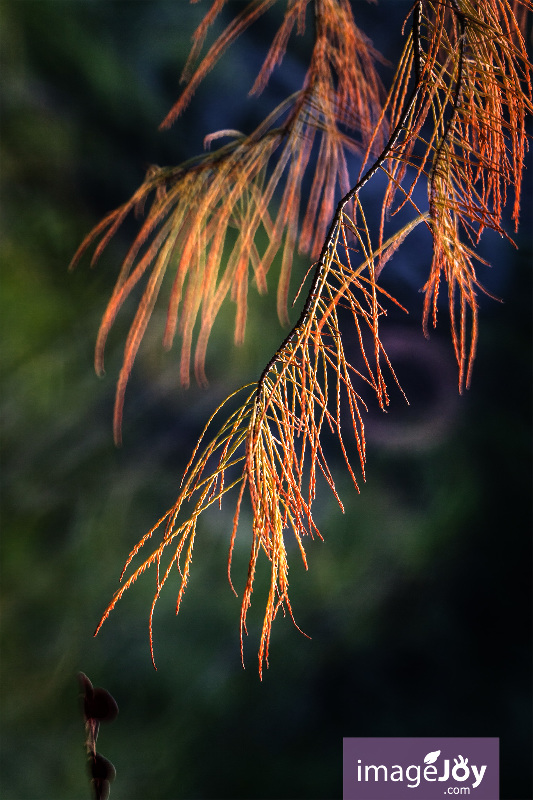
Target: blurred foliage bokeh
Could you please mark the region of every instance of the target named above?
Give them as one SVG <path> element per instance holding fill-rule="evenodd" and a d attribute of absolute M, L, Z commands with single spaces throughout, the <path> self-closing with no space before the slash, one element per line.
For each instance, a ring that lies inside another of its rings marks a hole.
<path fill-rule="evenodd" d="M 481 332 L 472 388 L 459 398 L 445 315 L 428 343 L 420 332 L 421 287 L 430 256 L 424 247 L 408 250 L 389 265 L 391 287 L 409 307 L 409 318 L 393 320 L 386 344 L 411 404 L 395 394 L 388 415 L 369 410 L 367 479 L 357 496 L 338 458 L 337 483 L 346 508 L 344 516 L 325 485 L 320 487 L 318 521 L 326 541 L 308 542 L 309 572 L 305 572 L 296 551 L 290 576 L 293 607 L 305 639 L 286 618 L 274 624 L 269 671 L 260 683 L 256 655 L 268 575 L 258 575 L 242 670 L 239 646 L 239 603 L 227 584 L 226 563 L 233 509 L 228 501 L 201 522 L 188 592 L 176 620 L 172 590 L 164 593 L 155 614 L 156 673 L 150 661 L 146 628 L 155 579 L 149 572 L 124 598 L 95 640 L 92 634 L 131 547 L 174 500 L 181 475 L 205 421 L 228 392 L 256 378 L 284 335 L 275 316 L 275 292 L 260 298 L 253 291 L 245 346 L 233 347 L 231 304 L 222 312 L 208 351 L 209 390 L 179 388 L 176 353 L 162 351 L 163 304 L 142 346 L 126 396 L 123 447 L 113 447 L 111 428 L 114 387 L 132 306 L 123 311 L 109 341 L 105 379 L 96 379 L 92 364 L 95 334 L 134 223 L 118 236 L 94 271 L 84 262 L 71 274 L 66 267 L 81 239 L 102 215 L 131 196 L 150 163 L 176 164 L 200 151 L 205 134 L 224 127 L 250 129 L 301 76 L 308 41 L 302 38 L 262 99 L 246 100 L 259 57 L 275 27 L 276 11 L 229 53 L 201 90 L 183 119 L 164 134 L 156 129 L 176 98 L 191 35 L 206 6 L 178 0 L 25 0 L 0 3 L 2 102 L 1 360 L 2 480 L 1 596 L 2 600 L 0 793 L 3 800 L 76 800 L 90 797 L 76 675 L 79 669 L 113 694 L 121 711 L 116 721 L 100 730 L 99 749 L 117 768 L 112 800 L 177 800 L 181 798 L 341 798 L 343 736 L 498 736 L 501 741 L 501 797 L 505 800 L 531 799 L 531 172 L 528 177 L 518 249 L 488 239 L 487 286 L 506 302 L 481 298 Z M 378 7 L 356 2 L 359 23 L 392 62 L 401 44 L 401 21 L 411 3 L 381 2 Z M 234 582 L 242 588 L 246 578 L 250 518 L 244 513 L 233 568 Z M 308 265 L 301 260 L 295 268 L 301 279 Z M 385 83 L 393 72 L 383 66 Z"/>

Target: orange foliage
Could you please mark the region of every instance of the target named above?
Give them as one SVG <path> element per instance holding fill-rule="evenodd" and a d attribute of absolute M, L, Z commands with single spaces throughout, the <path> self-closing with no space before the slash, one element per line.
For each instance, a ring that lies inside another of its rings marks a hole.
<path fill-rule="evenodd" d="M 161 542 L 125 582 L 104 612 L 99 628 L 124 593 L 148 567 L 156 566 L 156 590 L 150 616 L 150 644 L 153 659 L 152 616 L 162 589 L 175 567 L 181 574 L 177 611 L 188 581 L 198 517 L 231 490 L 238 490 L 228 565 L 229 572 L 243 498 L 248 494 L 253 514 L 251 553 L 241 606 L 241 645 L 260 553 L 270 562 L 270 584 L 259 648 L 259 673 L 267 663 L 272 623 L 280 609 L 291 614 L 286 536 L 294 536 L 305 564 L 304 537 L 320 535 L 311 513 L 320 474 L 342 506 L 322 445 L 325 428 L 336 437 L 356 489 L 357 481 L 341 431 L 341 400 L 348 407 L 362 474 L 365 466 L 364 407 L 358 386 L 371 386 L 382 409 L 389 403 L 384 370 L 396 377 L 378 336 L 386 299 L 395 302 L 378 284 L 381 270 L 415 227 L 424 223 L 433 237 L 433 257 L 425 289 L 424 328 L 435 321 L 441 279 L 447 282 L 452 334 L 458 364 L 460 388 L 469 384 L 477 339 L 478 317 L 476 293 L 480 286 L 474 265 L 476 244 L 485 228 L 504 233 L 502 217 L 508 193 L 514 191 L 513 220 L 518 223 L 520 187 L 526 147 L 525 118 L 531 107 L 530 67 L 521 30 L 530 1 L 511 5 L 503 0 L 414 2 L 406 43 L 388 99 L 380 106 L 380 85 L 373 68 L 374 51 L 355 25 L 348 0 L 315 0 L 315 42 L 304 87 L 279 106 L 249 137 L 222 130 L 207 140 L 230 134 L 234 140 L 217 151 L 175 169 L 153 168 L 132 199 L 108 216 L 84 241 L 76 258 L 96 239 L 95 260 L 131 209 L 140 209 L 152 197 L 147 217 L 126 258 L 99 332 L 96 361 L 101 369 L 106 336 L 126 296 L 146 272 L 151 273 L 129 334 L 117 395 L 114 436 L 119 437 L 125 385 L 167 267 L 175 265 L 164 342 L 169 347 L 178 328 L 182 336 L 181 378 L 187 384 L 195 319 L 202 318 L 195 353 L 195 373 L 201 382 L 207 342 L 218 309 L 229 292 L 237 305 L 236 340 L 243 340 L 249 272 L 262 292 L 273 258 L 282 251 L 277 311 L 285 319 L 292 254 L 297 245 L 316 260 L 302 313 L 254 385 L 239 389 L 240 405 L 219 427 L 209 444 L 200 449 L 207 431 L 218 424 L 225 402 L 211 418 L 186 470 L 177 501 L 131 552 L 122 575 L 158 530 Z M 216 0 L 197 30 L 185 73 L 186 89 L 163 124 L 170 124 L 184 109 L 199 83 L 234 39 L 275 1 L 248 3 L 195 67 L 208 29 L 225 4 Z M 282 22 L 252 91 L 260 92 L 284 55 L 291 30 L 303 31 L 307 0 L 288 0 Z M 360 192 L 379 170 L 387 176 L 379 233 L 371 236 Z M 339 326 L 338 309 L 349 310 L 362 358 L 359 371 L 347 361 Z M 310 165 L 314 140 L 320 141 L 309 200 L 300 214 L 303 176 Z M 351 186 L 345 152 L 357 151 L 363 142 L 366 148 L 358 181 Z M 415 213 L 410 223 L 386 237 L 390 217 L 408 203 Z M 420 181 L 427 187 L 427 210 L 419 210 L 412 196 Z M 284 184 L 277 212 L 271 211 L 275 188 Z M 259 253 L 257 232 L 266 233 L 267 248 Z M 225 249 L 228 227 L 235 230 L 235 244 Z M 194 508 L 180 519 L 187 502 Z"/>
<path fill-rule="evenodd" d="M 388 101 L 392 128 L 401 122 L 403 134 L 392 148 L 388 160 L 389 186 L 383 208 L 383 219 L 390 210 L 398 185 L 405 183 L 408 165 L 414 168 L 400 208 L 411 197 L 416 184 L 422 179 L 427 184 L 430 224 L 434 247 L 429 279 L 425 285 L 424 324 L 426 335 L 430 316 L 436 325 L 438 297 L 441 277 L 447 282 L 452 335 L 459 370 L 459 388 L 470 383 L 478 331 L 476 289 L 481 289 L 474 266 L 475 252 L 463 239 L 475 246 L 486 228 L 508 237 L 501 223 L 509 189 L 514 193 L 513 220 L 518 226 L 521 185 L 527 141 L 525 131 L 526 114 L 532 111 L 530 68 L 523 36 L 514 12 L 505 0 L 488 0 L 484 2 L 457 2 L 448 3 L 422 2 L 415 4 L 413 26 Z M 415 86 L 409 113 L 405 115 L 406 91 L 410 78 Z M 467 310 L 470 315 L 470 334 L 467 330 Z M 459 322 L 456 318 L 456 301 L 459 305 Z"/>
<path fill-rule="evenodd" d="M 204 363 L 208 340 L 217 314 L 228 293 L 236 304 L 235 343 L 242 343 L 245 331 L 248 284 L 252 276 L 260 293 L 266 291 L 268 273 L 274 259 L 281 250 L 281 266 L 278 287 L 278 313 L 281 321 L 288 326 L 287 301 L 294 249 L 317 258 L 334 212 L 336 195 L 348 193 L 350 184 L 345 154 L 360 151 L 370 138 L 381 108 L 381 86 L 373 65 L 374 50 L 356 27 L 347 0 L 324 0 L 316 17 L 316 39 L 303 88 L 281 103 L 250 136 L 224 131 L 206 137 L 207 145 L 222 136 L 232 135 L 233 141 L 216 151 L 175 168 L 151 167 L 143 184 L 126 203 L 108 215 L 83 241 L 73 260 L 73 266 L 89 246 L 98 241 L 92 261 L 93 265 L 131 210 L 140 213 L 151 203 L 140 231 L 127 254 L 100 327 L 95 362 L 98 373 L 103 371 L 105 341 L 118 313 L 133 288 L 146 274 L 150 275 L 128 335 L 117 391 L 114 420 L 115 441 L 120 441 L 124 394 L 134 361 L 168 267 L 174 268 L 163 345 L 170 349 L 177 329 L 182 336 L 180 374 L 182 385 L 188 386 L 194 327 L 199 316 L 200 326 L 194 356 L 196 380 L 205 385 Z M 163 125 L 168 125 L 183 110 L 199 82 L 230 42 L 273 2 L 250 3 L 216 41 L 190 79 L 183 94 Z M 285 18 L 252 91 L 258 91 L 265 84 L 275 64 L 280 62 L 294 24 L 302 31 L 307 0 L 289 3 Z M 312 187 L 300 221 L 302 184 L 315 142 L 319 142 Z M 206 27 L 225 3 L 216 1 L 195 35 L 194 55 L 205 37 Z M 270 211 L 274 192 L 284 183 L 275 218 Z M 258 233 L 264 234 L 268 243 L 261 253 L 258 248 Z M 229 243 L 228 231 L 233 231 L 234 243 Z"/>
<path fill-rule="evenodd" d="M 182 576 L 176 612 L 187 585 L 198 516 L 236 486 L 240 485 L 230 546 L 229 567 L 244 493 L 248 486 L 253 515 L 253 531 L 249 569 L 241 607 L 241 645 L 252 594 L 258 556 L 262 551 L 271 563 L 271 580 L 259 650 L 259 673 L 267 660 L 272 622 L 281 607 L 293 616 L 288 594 L 288 564 L 285 538 L 288 532 L 295 537 L 305 564 L 304 535 L 320 534 L 312 518 L 318 472 L 323 476 L 343 509 L 321 443 L 324 424 L 337 438 L 356 489 L 358 484 L 344 444 L 341 428 L 341 394 L 347 398 L 362 474 L 366 457 L 362 410 L 365 406 L 353 383 L 354 378 L 373 388 L 382 407 L 389 403 L 381 363 L 385 363 L 395 377 L 379 338 L 378 319 L 385 311 L 378 298 L 386 294 L 375 284 L 374 254 L 356 268 L 351 266 L 350 241 L 358 243 L 363 251 L 373 253 L 367 230 L 356 227 L 351 219 L 344 216 L 331 233 L 323 263 L 316 273 L 307 308 L 257 383 L 247 395 L 236 412 L 232 413 L 203 451 L 197 448 L 187 468 L 177 502 L 131 552 L 123 573 L 154 533 L 164 524 L 162 540 L 158 548 L 140 565 L 114 597 L 100 622 L 100 626 L 123 594 L 151 564 L 156 564 L 157 587 L 150 617 L 150 645 L 153 659 L 152 618 L 155 603 L 175 564 Z M 359 372 L 346 361 L 337 315 L 341 300 L 351 313 L 363 356 L 364 372 Z M 178 516 L 185 503 L 194 499 L 196 505 L 186 521 L 178 525 Z M 372 354 L 367 356 L 364 343 L 365 331 L 371 332 Z M 168 547 L 174 547 L 167 565 L 162 567 L 163 555 Z M 239 465 L 240 475 L 231 481 L 224 480 Z M 225 401 L 208 423 L 202 437 L 225 405 Z"/>

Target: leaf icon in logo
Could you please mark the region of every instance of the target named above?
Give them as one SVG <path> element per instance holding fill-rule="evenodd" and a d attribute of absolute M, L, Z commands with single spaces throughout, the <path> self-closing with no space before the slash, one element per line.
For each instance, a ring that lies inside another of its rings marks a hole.
<path fill-rule="evenodd" d="M 425 764 L 430 764 L 436 761 L 442 751 L 438 750 L 429 753 L 425 756 L 424 761 Z"/>

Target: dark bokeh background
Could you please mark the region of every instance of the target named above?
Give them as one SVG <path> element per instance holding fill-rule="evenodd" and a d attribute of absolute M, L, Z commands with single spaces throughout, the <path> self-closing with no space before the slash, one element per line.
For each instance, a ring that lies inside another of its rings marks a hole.
<path fill-rule="evenodd" d="M 79 669 L 112 693 L 121 708 L 118 720 L 100 731 L 99 748 L 117 767 L 112 800 L 165 800 L 187 798 L 341 798 L 343 736 L 498 736 L 501 741 L 501 783 L 503 800 L 531 799 L 531 246 L 531 169 L 527 177 L 519 251 L 488 236 L 485 247 L 493 265 L 481 278 L 505 303 L 482 299 L 481 332 L 472 389 L 459 398 L 445 312 L 429 343 L 420 331 L 421 287 L 430 257 L 426 241 L 417 241 L 387 266 L 389 286 L 409 308 L 410 316 L 393 318 L 385 341 L 412 405 L 395 394 L 389 415 L 368 411 L 368 479 L 356 496 L 339 461 L 335 472 L 347 512 L 342 515 L 326 487 L 321 487 L 316 514 L 326 542 L 309 542 L 307 574 L 295 556 L 291 573 L 292 602 L 298 623 L 312 638 L 304 638 L 286 618 L 274 624 L 270 669 L 259 683 L 256 658 L 267 572 L 259 573 L 242 670 L 238 642 L 239 602 L 227 587 L 225 563 L 233 510 L 229 502 L 201 523 L 188 593 L 176 620 L 172 587 L 161 598 L 155 621 L 157 672 L 151 668 L 146 625 L 155 578 L 148 573 L 124 599 L 95 640 L 91 632 L 114 590 L 128 550 L 174 500 L 181 475 L 204 421 L 228 392 L 257 376 L 283 336 L 275 316 L 273 295 L 259 299 L 253 292 L 245 347 L 232 346 L 232 304 L 223 312 L 209 351 L 210 390 L 179 388 L 175 353 L 160 348 L 163 303 L 143 344 L 127 394 L 123 448 L 114 449 L 111 431 L 113 393 L 132 304 L 121 316 L 110 338 L 105 380 L 94 377 L 91 356 L 98 324 L 134 224 L 119 236 L 93 272 L 84 263 L 70 275 L 66 266 L 81 239 L 103 214 L 125 200 L 139 184 L 149 163 L 174 164 L 200 151 L 204 134 L 226 126 L 247 131 L 301 78 L 308 40 L 294 40 L 294 50 L 261 100 L 245 100 L 257 63 L 278 18 L 274 12 L 225 57 L 182 119 L 166 134 L 156 128 L 174 101 L 191 34 L 207 4 L 137 0 L 24 0 L 0 5 L 2 74 L 2 395 L 2 753 L 0 791 L 3 800 L 75 800 L 89 798 L 76 674 Z M 399 23 L 411 3 L 383 2 L 377 7 L 355 2 L 360 24 L 392 61 L 401 45 Z M 243 513 L 233 577 L 243 586 L 249 542 L 249 513 Z M 301 259 L 295 270 L 303 276 L 308 264 Z"/>

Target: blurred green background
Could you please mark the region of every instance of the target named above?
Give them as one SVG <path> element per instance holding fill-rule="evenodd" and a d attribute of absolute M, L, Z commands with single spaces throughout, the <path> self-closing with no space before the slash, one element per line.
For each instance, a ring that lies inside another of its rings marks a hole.
<path fill-rule="evenodd" d="M 309 542 L 307 574 L 295 554 L 290 577 L 295 620 L 312 639 L 304 638 L 286 618 L 274 623 L 269 671 L 259 682 L 256 656 L 266 589 L 266 569 L 258 575 L 242 670 L 239 648 L 239 603 L 226 582 L 226 561 L 233 511 L 230 501 L 201 521 L 189 587 L 178 619 L 174 618 L 174 586 L 164 593 L 155 614 L 156 673 L 151 664 L 146 627 L 155 578 L 149 572 L 122 601 L 95 640 L 91 633 L 114 591 L 128 550 L 174 500 L 182 473 L 204 421 L 228 392 L 256 378 L 284 335 L 275 317 L 275 293 L 259 299 L 253 291 L 245 347 L 232 346 L 232 304 L 223 311 L 208 352 L 209 390 L 179 388 L 176 352 L 164 353 L 159 344 L 165 307 L 161 304 L 137 360 L 126 398 L 123 447 L 113 447 L 111 427 L 114 388 L 133 305 L 123 311 L 109 340 L 105 379 L 95 378 L 92 363 L 96 331 L 135 223 L 125 227 L 93 272 L 85 261 L 71 274 L 66 267 L 81 239 L 102 216 L 132 194 L 150 163 L 175 164 L 200 151 L 204 135 L 220 127 L 250 129 L 301 77 L 308 40 L 302 39 L 262 100 L 244 100 L 260 56 L 280 16 L 276 10 L 220 63 L 181 121 L 163 135 L 156 128 L 179 94 L 178 80 L 192 33 L 207 4 L 190 5 L 183 0 L 26 0 L 0 3 L 3 100 L 1 148 L 2 203 L 0 316 L 2 328 L 1 746 L 0 793 L 3 800 L 75 800 L 89 798 L 76 674 L 80 669 L 115 696 L 121 711 L 117 720 L 100 731 L 99 750 L 117 766 L 112 800 L 165 800 L 185 798 L 341 798 L 343 736 L 500 736 L 502 800 L 531 799 L 531 201 L 529 172 L 518 252 L 489 238 L 486 247 L 494 267 L 481 276 L 505 304 L 482 298 L 480 339 L 472 389 L 459 398 L 445 312 L 429 344 L 421 337 L 419 292 L 431 253 L 423 247 L 408 251 L 390 266 L 392 288 L 410 308 L 409 320 L 393 319 L 386 343 L 411 402 L 408 408 L 396 394 L 388 416 L 369 411 L 367 481 L 356 496 L 332 447 L 344 516 L 324 485 L 317 500 L 317 519 L 326 541 Z M 355 2 L 361 25 L 392 61 L 401 45 L 399 26 L 410 4 L 383 2 L 377 7 Z M 249 512 L 244 511 L 233 571 L 235 583 L 244 586 L 249 545 Z M 296 285 L 308 266 L 303 259 L 296 266 Z M 227 20 L 239 4 L 229 2 Z"/>

